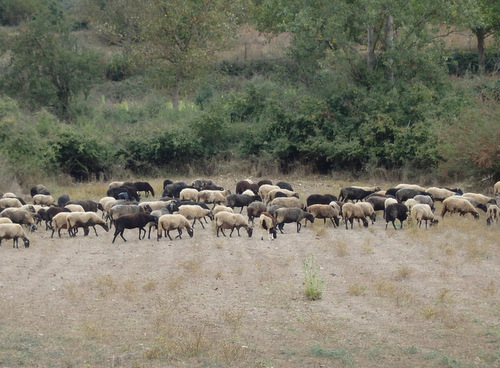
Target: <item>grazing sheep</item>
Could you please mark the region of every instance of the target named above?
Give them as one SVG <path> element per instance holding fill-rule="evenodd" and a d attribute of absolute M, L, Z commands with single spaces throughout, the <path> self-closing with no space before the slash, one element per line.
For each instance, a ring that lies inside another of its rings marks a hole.
<path fill-rule="evenodd" d="M 96 202 L 92 200 L 80 200 L 76 201 L 70 201 L 66 203 L 69 204 L 74 204 L 82 206 L 85 212 L 96 212 L 99 210 L 103 211 L 103 206 L 98 202 Z"/>
<path fill-rule="evenodd" d="M 199 190 L 194 188 L 184 188 L 180 191 L 179 195 L 179 199 L 182 200 L 197 201 L 198 197 Z"/>
<path fill-rule="evenodd" d="M 239 237 L 240 235 L 240 228 L 245 228 L 249 237 L 251 237 L 253 230 L 247 223 L 243 215 L 239 214 L 224 212 L 219 212 L 215 217 L 215 222 L 217 233 L 217 237 L 219 237 L 219 229 L 225 237 L 224 229 L 232 230 L 230 231 L 230 238 L 235 228 L 236 229 Z"/>
<path fill-rule="evenodd" d="M 430 195 L 430 193 L 423 191 L 415 189 L 409 188 L 401 188 L 396 192 L 395 196 L 399 203 L 405 202 L 408 199 L 413 198 L 417 195 L 427 195 L 431 197 L 432 199 L 432 195 Z"/>
<path fill-rule="evenodd" d="M 487 212 L 487 205 L 483 203 L 482 203 L 475 199 L 471 197 L 463 196 L 457 196 L 458 198 L 463 199 L 468 201 L 476 208 L 478 208 L 484 211 L 485 212 Z M 490 203 L 487 204 L 491 205 Z"/>
<path fill-rule="evenodd" d="M 163 189 L 162 197 L 168 197 L 179 198 L 180 192 L 183 189 L 189 187 L 185 182 L 177 182 L 173 183 L 170 183 L 164 186 L 164 191 Z"/>
<path fill-rule="evenodd" d="M 89 227 L 94 227 L 95 235 L 98 236 L 95 226 L 97 225 L 101 226 L 107 233 L 109 230 L 108 226 L 104 220 L 99 217 L 95 212 L 90 211 L 88 212 L 73 212 L 67 215 L 66 217 L 68 233 L 72 236 L 76 236 L 75 229 L 82 227 L 85 229 L 85 234 L 87 236 Z"/>
<path fill-rule="evenodd" d="M 392 203 L 387 206 L 385 210 L 385 215 L 384 217 L 386 221 L 386 231 L 387 229 L 388 222 L 392 222 L 394 229 L 398 230 L 395 225 L 395 219 L 399 220 L 401 225 L 400 228 L 401 230 L 403 227 L 403 223 L 408 217 L 408 209 L 406 205 L 399 203 Z"/>
<path fill-rule="evenodd" d="M 407 206 L 409 212 L 411 213 L 411 209 L 412 209 L 414 205 L 419 204 L 419 202 L 413 198 L 411 198 L 405 201 L 405 205 Z"/>
<path fill-rule="evenodd" d="M 143 239 L 146 235 L 146 231 L 144 227 L 151 222 L 158 223 L 158 218 L 149 214 L 141 213 L 135 213 L 133 214 L 123 215 L 115 220 L 115 231 L 112 243 L 114 243 L 117 236 L 120 235 L 122 239 L 126 242 L 126 240 L 123 235 L 125 229 L 130 229 L 139 228 L 139 240 L 141 240 L 141 233 L 144 232 Z"/>
<path fill-rule="evenodd" d="M 215 208 L 215 205 L 224 203 L 226 199 L 226 197 L 230 194 L 229 190 L 220 191 L 216 190 L 203 190 L 198 193 L 198 198 L 197 200 L 204 203 L 211 204 L 213 203 Z"/>
<path fill-rule="evenodd" d="M 395 188 L 399 189 L 403 188 L 417 190 L 417 191 L 421 191 L 425 192 L 426 190 L 427 189 L 423 187 L 418 185 L 412 184 L 398 184 Z"/>
<path fill-rule="evenodd" d="M 57 214 L 52 218 L 52 232 L 51 237 L 52 239 L 55 232 L 56 230 L 60 239 L 61 236 L 61 230 L 64 229 L 68 229 L 67 224 L 67 216 L 72 213 L 70 212 L 61 212 Z M 86 228 L 85 235 L 87 235 L 88 231 Z"/>
<path fill-rule="evenodd" d="M 443 201 L 443 205 L 441 213 L 441 217 L 444 217 L 447 212 L 453 213 L 458 212 L 462 216 L 468 213 L 472 214 L 474 218 L 479 219 L 479 214 L 475 208 L 470 202 L 465 199 L 461 198 L 461 196 L 453 196 L 448 198 Z"/>
<path fill-rule="evenodd" d="M 262 212 L 259 217 L 259 229 L 261 229 L 264 233 L 268 235 L 268 240 L 273 240 L 277 238 L 276 225 L 276 221 L 274 217 L 274 216 L 267 212 Z M 262 236 L 260 240 L 264 240 L 264 236 Z"/>
<path fill-rule="evenodd" d="M 158 242 L 162 235 L 164 231 L 166 236 L 172 241 L 169 231 L 177 229 L 178 231 L 178 236 L 175 237 L 182 239 L 182 230 L 184 227 L 187 231 L 190 237 L 193 237 L 194 231 L 188 220 L 183 216 L 179 214 L 166 214 L 161 216 L 158 220 L 157 231 L 157 238 Z"/>
<path fill-rule="evenodd" d="M 259 186 L 258 184 L 251 183 L 247 180 L 243 180 L 236 183 L 236 187 L 235 192 L 237 194 L 243 194 L 243 192 L 247 190 L 251 190 L 253 194 L 254 195 L 258 194 Z"/>
<path fill-rule="evenodd" d="M 0 224 L 0 244 L 1 246 L 1 241 L 5 239 L 10 240 L 8 239 L 13 239 L 13 247 L 18 248 L 18 240 L 20 237 L 23 241 L 25 247 L 28 248 L 30 244 L 30 242 L 21 226 L 21 225 L 13 223 L 7 224 L 9 223 Z"/>
<path fill-rule="evenodd" d="M 201 219 L 207 216 L 213 221 L 213 214 L 211 210 L 203 208 L 198 205 L 181 205 L 176 213 L 183 215 L 187 220 L 193 220 L 192 225 L 193 229 L 197 219 L 199 221 L 203 228 L 205 228 Z"/>
<path fill-rule="evenodd" d="M 358 201 L 362 200 L 369 195 L 376 192 L 375 190 L 370 190 L 368 191 L 361 188 L 353 187 L 344 187 L 343 189 L 342 187 L 338 198 L 338 200 L 347 202 L 349 200 L 353 201 Z"/>
<path fill-rule="evenodd" d="M 427 188 L 426 192 L 430 193 L 435 201 L 437 201 L 441 202 L 445 199 L 452 196 L 457 195 L 457 193 L 448 189 L 444 188 L 434 187 L 429 187 L 431 188 Z"/>
<path fill-rule="evenodd" d="M 368 202 L 358 202 L 357 205 L 361 206 L 365 215 L 365 218 L 370 218 L 372 225 L 373 225 L 376 220 L 376 214 L 372 205 Z"/>
<path fill-rule="evenodd" d="M 342 207 L 342 214 L 347 230 L 348 228 L 348 223 L 352 224 L 351 225 L 351 230 L 353 227 L 354 219 L 362 220 L 364 227 L 368 227 L 368 222 L 366 219 L 365 211 L 363 207 L 358 204 L 360 203 L 345 203 Z"/>
<path fill-rule="evenodd" d="M 275 185 L 268 184 L 264 184 L 259 186 L 258 195 L 263 199 L 265 199 L 266 198 L 268 193 L 272 190 L 279 189 L 277 190 L 281 189 L 279 186 Z"/>
<path fill-rule="evenodd" d="M 425 221 L 425 227 L 427 230 L 428 221 L 430 221 L 430 226 L 438 223 L 437 217 L 435 217 L 431 207 L 427 204 L 418 203 L 413 206 L 411 210 L 411 217 L 415 220 L 417 224 L 421 227 L 422 221 Z"/>
<path fill-rule="evenodd" d="M 500 207 L 496 206 L 498 205 L 491 205 L 489 206 L 487 212 L 487 225 L 489 226 L 493 224 L 498 224 L 500 215 Z"/>
<path fill-rule="evenodd" d="M 435 209 L 434 201 L 431 196 L 427 195 L 417 195 L 412 198 L 418 203 L 421 204 L 425 204 L 429 205 L 432 211 L 433 211 L 434 213 Z"/>
<path fill-rule="evenodd" d="M 37 194 L 33 197 L 33 203 L 36 205 L 51 206 L 55 205 L 55 200 L 51 195 Z"/>
<path fill-rule="evenodd" d="M 469 197 L 474 199 L 481 203 L 486 204 L 490 203 L 493 204 L 497 204 L 495 198 L 490 197 L 477 193 L 465 193 L 461 196 L 465 197 Z"/>
<path fill-rule="evenodd" d="M 230 207 L 229 207 L 222 205 L 216 205 L 214 209 L 213 208 L 212 213 L 214 216 L 218 213 L 221 212 L 225 212 L 234 213 L 234 210 Z"/>
<path fill-rule="evenodd" d="M 37 194 L 51 195 L 50 194 L 50 193 L 46 188 L 46 187 L 41 184 L 40 184 L 33 186 L 30 190 L 31 197 L 33 197 Z"/>
<path fill-rule="evenodd" d="M 385 209 L 385 202 L 387 199 L 387 197 L 379 196 L 371 196 L 366 198 L 365 197 L 365 201 L 369 203 L 373 206 L 375 212 L 376 211 L 384 211 Z"/>
<path fill-rule="evenodd" d="M 254 220 L 256 217 L 260 217 L 260 215 L 264 212 L 266 212 L 267 208 L 265 204 L 261 202 L 252 202 L 252 203 L 248 205 L 247 209 L 248 223 L 250 223 L 254 226 Z"/>
<path fill-rule="evenodd" d="M 282 197 L 278 198 L 275 198 L 269 205 L 269 206 L 273 206 L 277 205 L 282 207 L 295 208 L 293 207 L 299 208 L 305 210 L 306 207 L 298 198 L 294 197 Z"/>
<path fill-rule="evenodd" d="M 150 193 L 154 198 L 155 193 L 153 187 L 147 182 L 139 181 L 141 182 L 134 182 L 133 184 L 138 193 L 139 191 L 144 192 L 145 196 L 149 196 Z"/>
<path fill-rule="evenodd" d="M 38 216 L 33 214 L 28 211 L 15 208 L 8 208 L 1 212 L 0 216 L 8 218 L 14 223 L 15 223 L 29 227 L 30 231 L 33 231 L 37 230 L 37 225 L 36 227 L 34 218 Z"/>
<path fill-rule="evenodd" d="M 64 208 L 68 209 L 71 212 L 85 212 L 84 208 L 80 205 L 74 204 L 68 204 L 70 205 L 66 205 Z"/>
<path fill-rule="evenodd" d="M 339 216 L 340 212 L 339 209 L 329 204 L 313 204 L 307 207 L 307 212 L 312 213 L 315 219 L 323 219 L 326 225 L 326 219 L 330 219 L 334 227 L 338 227 L 339 223 Z"/>
<path fill-rule="evenodd" d="M 9 197 L 5 198 L 0 198 L 0 208 L 19 208 L 23 206 L 23 204 L 18 198 L 14 198 Z"/>
<path fill-rule="evenodd" d="M 234 209 L 236 207 L 240 207 L 240 213 L 242 213 L 244 207 L 247 207 L 252 203 L 257 201 L 261 201 L 261 197 L 257 195 L 251 195 L 251 196 L 243 194 L 231 194 L 226 197 L 226 199 L 225 204 L 229 207 Z"/>
<path fill-rule="evenodd" d="M 299 194 L 296 192 L 285 189 L 273 189 L 268 192 L 265 198 L 265 202 L 267 206 L 270 202 L 281 194 L 282 197 L 294 197 L 299 198 Z"/>
<path fill-rule="evenodd" d="M 307 197 L 306 202 L 307 207 L 308 207 L 315 204 L 323 204 L 327 205 L 331 202 L 337 200 L 337 198 L 335 195 L 327 194 L 312 194 Z"/>
<path fill-rule="evenodd" d="M 263 180 L 259 180 L 257 184 L 258 184 L 259 187 L 266 184 L 269 185 L 273 185 L 271 180 L 267 179 L 261 179 Z"/>
<path fill-rule="evenodd" d="M 312 223 L 314 222 L 314 218 L 313 214 L 305 211 L 301 208 L 280 208 L 275 211 L 276 225 L 277 227 L 283 235 L 283 228 L 285 223 L 291 223 L 295 222 L 297 225 L 297 233 L 299 233 L 302 225 L 300 221 L 303 219 Z"/>

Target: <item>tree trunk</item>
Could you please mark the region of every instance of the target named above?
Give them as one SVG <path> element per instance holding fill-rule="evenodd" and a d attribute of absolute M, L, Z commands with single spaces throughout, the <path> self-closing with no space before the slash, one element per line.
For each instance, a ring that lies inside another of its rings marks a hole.
<path fill-rule="evenodd" d="M 392 15 L 388 15 L 386 21 L 386 51 L 391 52 L 392 52 L 394 45 L 394 18 Z M 387 60 L 387 76 L 388 80 L 392 83 L 394 79 L 394 74 L 392 66 L 393 66 L 393 60 L 390 56 Z"/>
<path fill-rule="evenodd" d="M 485 71 L 485 33 L 483 29 L 476 29 L 474 32 L 476 36 L 477 41 L 478 61 L 478 71 L 480 75 L 484 75 Z"/>
<path fill-rule="evenodd" d="M 367 31 L 367 67 L 369 70 L 373 70 L 374 66 L 375 53 L 374 36 L 374 27 L 372 26 L 368 26 Z"/>

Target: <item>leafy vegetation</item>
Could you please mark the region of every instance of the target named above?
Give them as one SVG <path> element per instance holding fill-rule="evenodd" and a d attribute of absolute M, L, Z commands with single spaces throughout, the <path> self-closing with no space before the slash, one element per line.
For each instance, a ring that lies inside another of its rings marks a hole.
<path fill-rule="evenodd" d="M 466 175 L 474 180 L 499 180 L 499 118 L 498 53 L 485 51 L 483 60 L 480 52 L 445 48 L 442 35 L 458 27 L 475 30 L 485 27 L 485 36 L 498 34 L 499 14 L 488 1 L 410 1 L 407 6 L 379 1 L 333 2 L 314 0 L 234 2 L 222 0 L 189 3 L 170 0 L 141 2 L 119 1 L 71 0 L 17 1 L 3 0 L 0 15 L 2 26 L 1 41 L 0 154 L 7 163 L 7 170 L 14 178 L 25 172 L 36 175 L 65 173 L 80 181 L 127 169 L 139 176 L 161 170 L 177 171 L 198 170 L 209 174 L 214 165 L 237 159 L 288 174 L 299 164 L 314 172 L 346 171 L 358 175 L 377 168 L 434 173 L 445 181 Z M 233 47 L 239 25 L 246 23 L 272 36 L 287 32 L 292 40 L 280 59 L 238 57 L 224 51 Z"/>

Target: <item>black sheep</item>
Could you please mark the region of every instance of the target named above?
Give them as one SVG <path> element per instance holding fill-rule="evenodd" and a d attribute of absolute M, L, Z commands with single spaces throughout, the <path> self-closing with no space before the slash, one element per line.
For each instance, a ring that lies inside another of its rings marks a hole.
<path fill-rule="evenodd" d="M 427 192 L 419 190 L 407 188 L 401 188 L 396 192 L 395 196 L 398 201 L 399 202 L 403 202 L 418 195 L 425 195 L 430 196 L 432 200 L 433 199 L 433 195 Z"/>
<path fill-rule="evenodd" d="M 389 222 L 392 222 L 394 229 L 398 230 L 397 229 L 395 225 L 395 220 L 397 219 L 400 221 L 401 225 L 401 230 L 403 227 L 403 222 L 407 219 L 408 215 L 408 209 L 406 205 L 399 203 L 394 203 L 389 205 L 388 205 L 385 211 L 386 229 Z"/>
<path fill-rule="evenodd" d="M 258 201 L 262 201 L 261 197 L 257 195 L 249 196 L 251 195 L 237 194 L 231 194 L 226 198 L 226 202 L 227 206 L 233 209 L 236 207 L 241 207 L 240 213 L 242 213 L 244 207 L 247 206 L 253 202 Z"/>
<path fill-rule="evenodd" d="M 144 232 L 143 239 L 146 234 L 145 225 L 153 221 L 157 227 L 158 222 L 158 218 L 154 216 L 144 213 L 134 213 L 136 214 L 124 215 L 120 217 L 115 220 L 115 231 L 112 243 L 114 243 L 117 236 L 120 235 L 125 242 L 126 240 L 123 235 L 125 229 L 130 229 L 139 228 L 139 240 L 141 240 L 141 233 Z"/>
<path fill-rule="evenodd" d="M 337 197 L 335 195 L 327 194 L 313 194 L 309 196 L 308 196 L 306 200 L 307 206 L 310 206 L 316 204 L 329 204 L 333 201 L 337 201 Z"/>
<path fill-rule="evenodd" d="M 237 194 L 241 194 L 246 190 L 250 189 L 255 194 L 259 193 L 258 192 L 259 186 L 258 184 L 251 183 L 245 180 L 243 180 L 236 183 L 236 188 L 235 193 Z"/>
<path fill-rule="evenodd" d="M 376 191 L 368 191 L 361 188 L 351 187 L 345 187 L 341 189 L 338 199 L 339 201 L 343 201 L 347 202 L 349 200 L 356 201 L 362 200 L 369 195 L 375 192 Z"/>
<path fill-rule="evenodd" d="M 288 190 L 293 191 L 293 190 L 292 186 L 289 183 L 281 181 L 274 184 L 276 185 L 282 189 L 284 189 Z"/>
<path fill-rule="evenodd" d="M 150 194 L 154 197 L 155 193 L 154 194 L 154 190 L 151 185 L 147 182 L 136 182 L 134 183 L 133 183 L 135 188 L 138 192 L 141 191 L 143 191 L 144 192 L 146 196 Z"/>

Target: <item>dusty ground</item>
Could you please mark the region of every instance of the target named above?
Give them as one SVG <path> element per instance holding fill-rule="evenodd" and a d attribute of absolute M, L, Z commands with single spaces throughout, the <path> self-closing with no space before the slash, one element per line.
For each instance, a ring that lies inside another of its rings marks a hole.
<path fill-rule="evenodd" d="M 31 234 L 31 248 L 13 249 L 9 240 L 0 247 L 0 367 L 7 367 L 431 367 L 500 367 L 500 302 L 499 298 L 500 262 L 500 226 L 486 228 L 484 216 L 479 220 L 455 217 L 445 218 L 438 227 L 425 230 L 411 225 L 402 231 L 386 230 L 380 214 L 377 222 L 366 229 L 357 226 L 351 231 L 318 221 L 297 234 L 294 225 L 289 224 L 275 242 L 262 241 L 259 235 L 217 239 L 211 225 L 204 229 L 196 224 L 194 237 L 174 240 L 137 240 L 137 231 L 125 231 L 126 243 L 119 239 L 111 245 L 112 235 L 98 228 L 99 235 L 69 239 L 64 230 L 62 239 L 52 237 L 44 230 Z M 304 295 L 305 273 L 303 263 L 314 259 L 319 267 L 314 273 L 324 282 L 323 299 L 310 301 Z M 339 184 L 319 177 L 306 181 L 290 181 L 304 198 L 313 192 L 338 194 Z M 94 192 L 88 187 L 74 188 L 71 197 L 87 197 Z M 224 186 L 234 189 L 234 178 L 219 178 Z"/>

